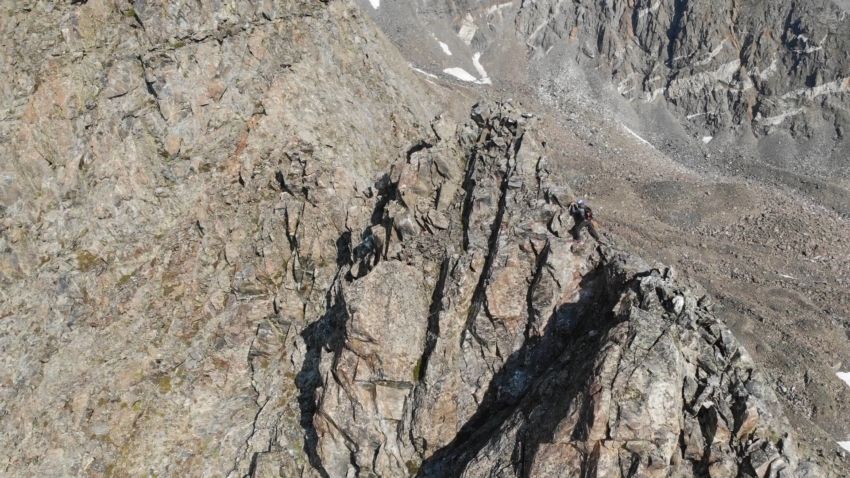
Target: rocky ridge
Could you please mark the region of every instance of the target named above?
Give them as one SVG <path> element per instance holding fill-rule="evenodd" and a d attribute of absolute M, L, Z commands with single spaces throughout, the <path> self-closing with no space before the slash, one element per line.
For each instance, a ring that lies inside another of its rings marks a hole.
<path fill-rule="evenodd" d="M 561 9 L 552 2 L 535 2 L 522 7 L 517 17 L 517 26 L 533 48 L 545 51 L 561 41 L 577 43 L 583 54 L 608 70 L 619 93 L 629 100 L 651 101 L 658 96 L 663 97 L 680 118 L 711 135 L 737 125 L 749 124 L 757 134 L 766 134 L 779 125 L 797 135 L 807 135 L 818 121 L 831 123 L 839 136 L 847 127 L 846 93 L 850 76 L 844 57 L 848 44 L 845 23 L 847 12 L 831 1 L 809 2 L 804 6 L 795 2 L 728 1 L 708 2 L 660 1 L 610 2 L 598 7 L 582 1 Z M 816 105 L 822 114 L 804 114 L 805 107 Z"/>
<path fill-rule="evenodd" d="M 568 456 L 581 472 L 660 473 L 664 471 L 816 476 L 816 468 L 796 458 L 795 436 L 758 372 L 700 296 L 674 283 L 672 269 L 647 265 L 614 248 L 571 243 L 564 206 L 572 199 L 567 177 L 555 172 L 537 117 L 508 103 L 478 103 L 469 122 L 440 112 L 440 90 L 421 83 L 373 25 L 351 4 L 306 2 L 89 2 L 80 4 L 4 3 L 4 76 L 2 238 L 0 336 L 4 365 L 0 381 L 2 467 L 10 475 L 73 476 L 387 476 L 496 473 L 547 476 L 551 462 Z M 659 407 L 642 386 L 673 398 Z M 32 51 L 50 55 L 44 63 Z M 334 89 L 315 87 L 332 80 Z"/>
<path fill-rule="evenodd" d="M 449 226 L 421 239 L 405 237 L 406 220 L 392 226 L 402 242 L 399 258 L 382 261 L 367 275 L 339 288 L 337 330 L 323 357 L 316 419 L 318 453 L 327 476 L 492 476 L 805 476 L 821 476 L 816 465 L 799 462 L 794 435 L 775 396 L 729 330 L 712 315 L 711 301 L 675 284 L 673 269 L 656 267 L 604 245 L 596 250 L 563 237 L 561 203 L 571 194 L 548 183 L 541 138 L 534 138 L 534 127 L 504 104 L 495 112 L 480 104 L 473 112 L 480 129 L 467 165 L 464 200 L 449 208 Z M 423 257 L 404 252 L 454 233 L 465 247 L 445 249 L 441 263 L 422 264 Z M 419 171 L 419 181 L 426 181 L 444 156 L 422 150 L 400 167 Z M 434 275 L 427 287 L 419 287 L 419 267 Z M 401 324 L 406 334 L 387 336 L 386 331 Z M 425 227 L 428 220 L 425 212 L 418 221 Z M 412 187 L 402 181 L 399 191 Z"/>

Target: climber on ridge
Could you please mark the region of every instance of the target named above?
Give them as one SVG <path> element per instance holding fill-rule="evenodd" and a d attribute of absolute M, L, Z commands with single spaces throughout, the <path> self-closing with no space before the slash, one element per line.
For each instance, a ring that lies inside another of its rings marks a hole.
<path fill-rule="evenodd" d="M 600 242 L 600 238 L 596 230 L 594 223 L 594 217 L 591 208 L 585 204 L 584 200 L 578 200 L 580 201 L 570 203 L 568 210 L 571 216 L 573 217 L 575 224 L 570 231 L 573 236 L 575 241 L 581 241 L 581 230 L 586 227 L 591 236 L 598 242 Z"/>

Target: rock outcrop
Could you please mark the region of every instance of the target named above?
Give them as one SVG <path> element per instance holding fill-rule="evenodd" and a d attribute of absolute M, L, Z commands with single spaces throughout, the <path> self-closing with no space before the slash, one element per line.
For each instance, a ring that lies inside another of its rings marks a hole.
<path fill-rule="evenodd" d="M 690 290 L 675 285 L 672 269 L 657 270 L 630 256 L 603 248 L 605 255 L 593 274 L 597 296 L 577 327 L 560 339 L 559 354 L 551 356 L 546 371 L 536 378 L 534 386 L 516 407 L 505 402 L 485 411 L 487 418 L 426 462 L 424 476 L 491 476 L 498 471 L 499 476 L 579 477 L 660 476 L 819 476 L 816 468 L 798 461 L 794 434 L 779 410 L 778 402 L 749 357 L 727 329 L 712 316 L 710 301 L 697 299 Z"/>
<path fill-rule="evenodd" d="M 2 106 L 0 124 L 0 465 L 8 476 L 552 476 L 556 471 L 567 476 L 666 474 L 702 476 L 818 476 L 815 467 L 796 455 L 795 437 L 769 387 L 727 329 L 712 316 L 708 300 L 675 283 L 672 269 L 647 265 L 612 246 L 573 242 L 566 207 L 573 198 L 565 177 L 549 170 L 550 152 L 536 116 L 511 104 L 481 101 L 466 119 L 444 113 L 442 91 L 420 81 L 369 19 L 350 3 L 283 0 L 220 2 L 90 0 L 82 2 L 10 1 L 0 3 Z"/>
<path fill-rule="evenodd" d="M 804 476 L 819 476 L 816 466 L 798 460 L 795 436 L 778 402 L 745 350 L 713 315 L 711 300 L 675 283 L 673 269 L 650 265 L 607 246 L 587 247 L 552 231 L 570 194 L 547 181 L 543 139 L 535 136 L 534 123 L 504 104 L 496 109 L 481 103 L 472 112 L 479 130 L 466 166 L 464 199 L 447 208 L 448 228 L 405 237 L 410 217 L 391 221 L 401 250 L 349 285 L 340 279 L 338 337 L 322 359 L 316 426 L 318 451 L 327 476 L 587 476 Z M 400 167 L 418 170 L 418 185 L 444 157 L 423 148 Z M 426 257 L 443 257 L 439 264 L 412 252 L 437 242 L 443 246 Z M 403 327 L 403 338 L 387 339 L 385 330 Z M 412 215 L 424 229 L 428 214 Z M 411 265 L 419 265 L 432 280 L 423 279 Z M 430 308 L 424 303 L 425 290 L 432 290 Z M 395 201 L 404 202 L 403 188 L 398 188 Z M 435 189 L 427 202 L 437 202 Z"/>

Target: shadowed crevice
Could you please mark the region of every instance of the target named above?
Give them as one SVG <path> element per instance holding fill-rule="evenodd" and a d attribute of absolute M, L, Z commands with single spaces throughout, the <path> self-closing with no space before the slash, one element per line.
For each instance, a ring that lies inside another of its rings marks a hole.
<path fill-rule="evenodd" d="M 325 469 L 318 454 L 318 434 L 314 424 L 314 417 L 318 408 L 316 401 L 316 392 L 323 384 L 319 368 L 321 361 L 322 354 L 339 349 L 339 343 L 343 338 L 344 323 L 346 314 L 340 281 L 341 277 L 339 273 L 326 296 L 326 312 L 321 318 L 307 326 L 301 333 L 307 348 L 301 371 L 296 375 L 295 383 L 299 391 L 298 402 L 301 415 L 300 424 L 304 432 L 304 450 L 312 467 L 316 469 L 323 478 L 331 478 Z"/>
<path fill-rule="evenodd" d="M 604 344 L 601 338 L 617 323 L 610 311 L 613 305 L 611 297 L 620 295 L 607 293 L 603 268 L 601 266 L 585 275 L 578 287 L 585 291 L 578 302 L 563 304 L 550 316 L 543 334 L 526 340 L 522 348 L 510 355 L 505 364 L 491 380 L 487 391 L 477 411 L 460 430 L 453 441 L 425 460 L 416 477 L 456 477 L 461 475 L 470 463 L 508 421 L 520 413 L 522 425 L 517 435 L 517 443 L 510 458 L 514 471 L 521 476 L 527 476 L 538 448 L 553 436 L 557 425 L 566 415 L 568 405 L 580 394 L 586 392 L 586 383 L 593 376 L 595 362 Z M 530 417 L 534 404 L 551 403 L 545 420 Z M 590 335 L 592 329 L 597 333 Z"/>
<path fill-rule="evenodd" d="M 442 303 L 445 290 L 445 286 L 448 273 L 451 268 L 451 259 L 447 257 L 442 262 L 437 283 L 434 289 L 431 300 L 431 305 L 429 309 L 428 324 L 425 346 L 421 360 L 421 363 L 417 380 L 421 380 L 425 376 L 430 359 L 433 352 L 436 347 L 440 332 L 439 320 L 441 311 L 443 310 Z"/>

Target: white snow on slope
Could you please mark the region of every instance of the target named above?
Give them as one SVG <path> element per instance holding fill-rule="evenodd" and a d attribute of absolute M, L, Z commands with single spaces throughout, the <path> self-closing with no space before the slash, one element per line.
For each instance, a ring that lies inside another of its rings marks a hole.
<path fill-rule="evenodd" d="M 476 52 L 473 56 L 472 61 L 481 78 L 479 83 L 484 84 L 492 84 L 492 83 L 482 64 L 479 61 L 481 54 L 480 52 Z"/>
<path fill-rule="evenodd" d="M 412 63 L 408 63 L 409 67 L 414 71 L 418 73 L 422 74 L 428 77 L 438 79 L 437 75 L 432 74 L 418 68 L 414 67 Z"/>
<path fill-rule="evenodd" d="M 850 372 L 837 372 L 836 375 L 842 380 L 849 385 L 850 385 Z"/>
<path fill-rule="evenodd" d="M 496 12 L 500 12 L 503 9 L 509 7 L 513 5 L 513 2 L 507 2 L 500 4 L 491 6 L 486 12 L 487 15 L 490 15 Z"/>
<path fill-rule="evenodd" d="M 374 9 L 378 9 L 380 5 L 380 0 L 369 0 Z"/>
<path fill-rule="evenodd" d="M 702 138 L 702 142 L 705 144 L 707 144 L 712 141 L 713 137 L 711 136 L 705 136 Z"/>
<path fill-rule="evenodd" d="M 848 451 L 850 451 L 850 441 L 845 441 L 843 442 L 837 442 L 837 444 L 845 450 Z"/>
<path fill-rule="evenodd" d="M 452 52 L 450 51 L 449 47 L 446 43 L 440 42 L 438 41 L 442 49 L 446 55 L 451 56 L 452 56 Z"/>
<path fill-rule="evenodd" d="M 478 81 L 474 76 L 464 70 L 464 69 L 457 67 L 453 68 L 444 69 L 443 72 L 453 76 L 463 81 L 472 82 L 476 82 Z"/>
<path fill-rule="evenodd" d="M 624 129 L 636 138 L 642 142 L 654 148 L 654 146 L 650 143 L 638 135 L 630 129 L 624 125 L 622 125 Z"/>

